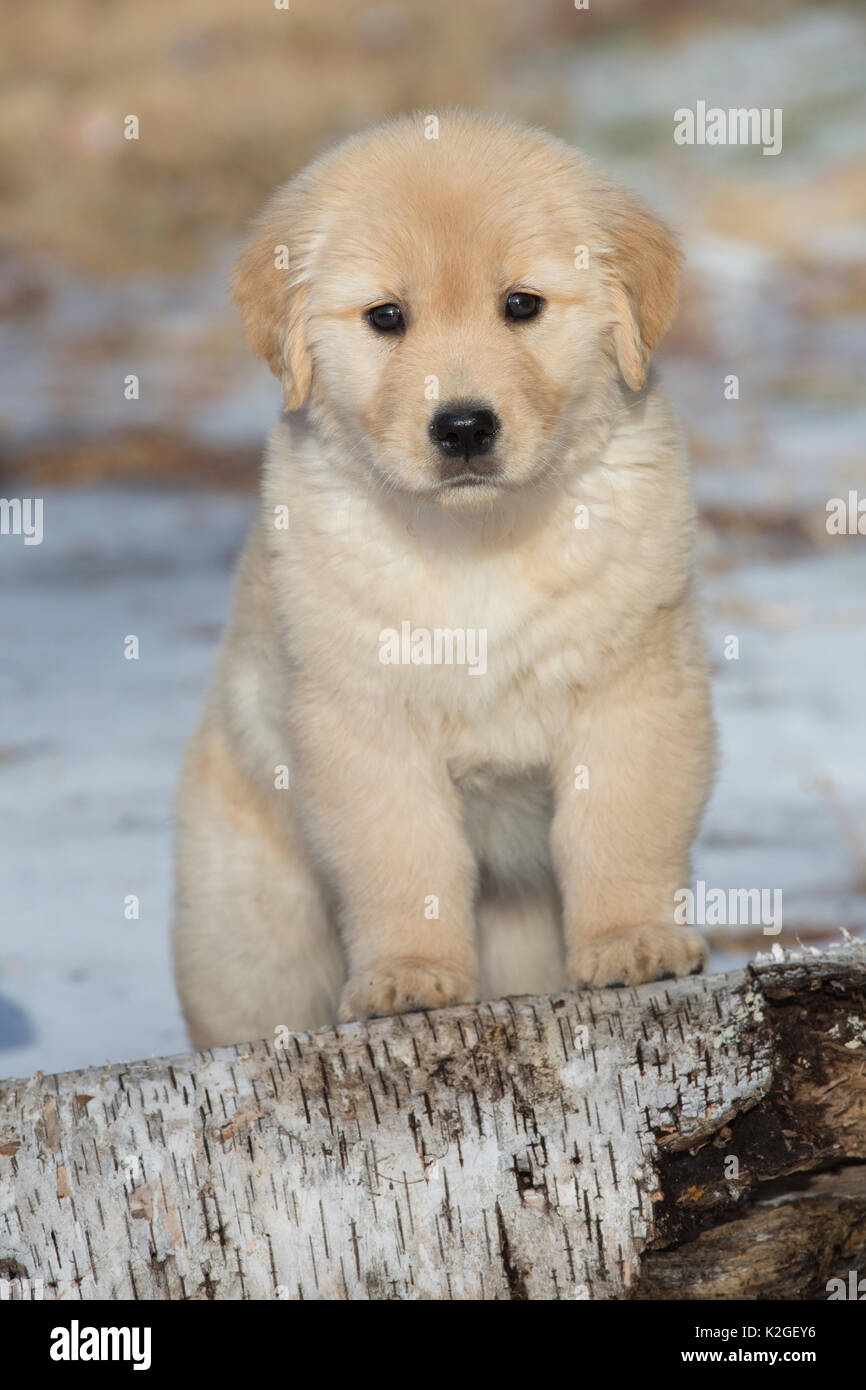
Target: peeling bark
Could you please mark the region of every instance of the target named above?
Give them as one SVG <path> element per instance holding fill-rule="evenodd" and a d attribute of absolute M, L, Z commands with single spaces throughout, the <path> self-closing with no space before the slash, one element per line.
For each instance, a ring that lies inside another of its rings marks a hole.
<path fill-rule="evenodd" d="M 292 1035 L 283 1048 L 269 1042 L 0 1085 L 0 1278 L 14 1297 L 18 1280 L 42 1280 L 45 1299 L 409 1299 L 826 1298 L 826 1279 L 866 1264 L 866 1145 L 866 949 L 854 943 L 837 952 L 766 960 L 737 973 L 625 990 L 506 1000 Z"/>

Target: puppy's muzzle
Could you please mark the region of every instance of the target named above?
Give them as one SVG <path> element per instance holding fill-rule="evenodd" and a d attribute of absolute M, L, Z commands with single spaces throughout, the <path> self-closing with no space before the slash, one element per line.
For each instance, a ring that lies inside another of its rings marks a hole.
<path fill-rule="evenodd" d="M 431 420 L 430 433 L 443 457 L 439 467 L 442 480 L 454 481 L 490 478 L 499 472 L 499 464 L 490 455 L 500 424 L 497 416 L 490 410 L 472 403 L 438 411 Z"/>

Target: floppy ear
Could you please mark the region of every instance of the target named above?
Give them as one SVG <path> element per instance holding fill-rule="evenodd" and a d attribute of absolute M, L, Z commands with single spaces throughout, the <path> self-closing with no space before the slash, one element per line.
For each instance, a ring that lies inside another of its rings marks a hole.
<path fill-rule="evenodd" d="M 294 251 L 290 233 L 292 226 L 292 186 L 277 193 L 258 218 L 253 231 L 235 265 L 233 277 L 233 296 L 241 314 L 248 343 L 255 354 L 265 359 L 273 372 L 281 381 L 286 408 L 291 411 L 303 405 L 309 394 L 312 366 L 305 333 L 306 288 L 306 259 Z"/>
<path fill-rule="evenodd" d="M 630 389 L 637 391 L 643 386 L 652 352 L 669 325 L 675 311 L 682 256 L 671 232 L 634 194 L 617 191 L 606 214 L 604 235 L 609 239 L 603 254 L 604 275 L 613 311 L 613 335 L 617 361 L 623 378 Z"/>

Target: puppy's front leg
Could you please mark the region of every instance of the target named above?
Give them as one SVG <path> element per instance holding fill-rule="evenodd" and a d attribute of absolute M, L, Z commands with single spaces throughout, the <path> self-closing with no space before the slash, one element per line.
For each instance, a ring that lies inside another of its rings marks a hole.
<path fill-rule="evenodd" d="M 344 717 L 321 702 L 300 731 L 299 806 L 314 843 L 336 883 L 341 907 L 341 930 L 349 961 L 349 976 L 340 1000 L 339 1018 L 345 1020 L 444 1006 L 476 999 L 478 973 L 473 910 L 477 868 L 463 830 L 459 797 L 447 770 L 408 729 L 385 720 L 378 728 L 348 729 Z"/>
<path fill-rule="evenodd" d="M 705 675 L 697 652 L 697 669 L 674 669 L 661 657 L 642 662 L 596 694 L 576 694 L 567 739 L 570 757 L 562 758 L 556 774 L 556 807 L 552 831 L 552 850 L 563 902 L 567 979 L 574 987 L 628 985 L 699 971 L 707 954 L 699 935 L 674 920 L 674 893 L 690 884 L 689 850 L 710 787 L 714 758 L 714 734 Z"/>

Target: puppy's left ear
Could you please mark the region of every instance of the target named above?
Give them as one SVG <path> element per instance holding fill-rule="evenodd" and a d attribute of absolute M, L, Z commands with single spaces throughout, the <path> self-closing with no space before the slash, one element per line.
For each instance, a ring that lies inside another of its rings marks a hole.
<path fill-rule="evenodd" d="M 618 192 L 608 209 L 604 234 L 609 240 L 603 253 L 605 281 L 613 310 L 613 339 L 618 364 L 623 378 L 631 390 L 638 391 L 644 384 L 651 354 L 673 319 L 683 256 L 670 230 L 634 194 Z"/>
<path fill-rule="evenodd" d="M 286 408 L 291 411 L 303 405 L 309 393 L 312 374 L 311 358 L 307 344 L 305 319 L 306 297 L 305 277 L 299 266 L 296 248 L 299 243 L 293 224 L 294 201 L 292 184 L 276 194 L 262 212 L 234 268 L 233 296 L 241 314 L 248 343 L 257 356 L 263 357 L 281 382 Z"/>

